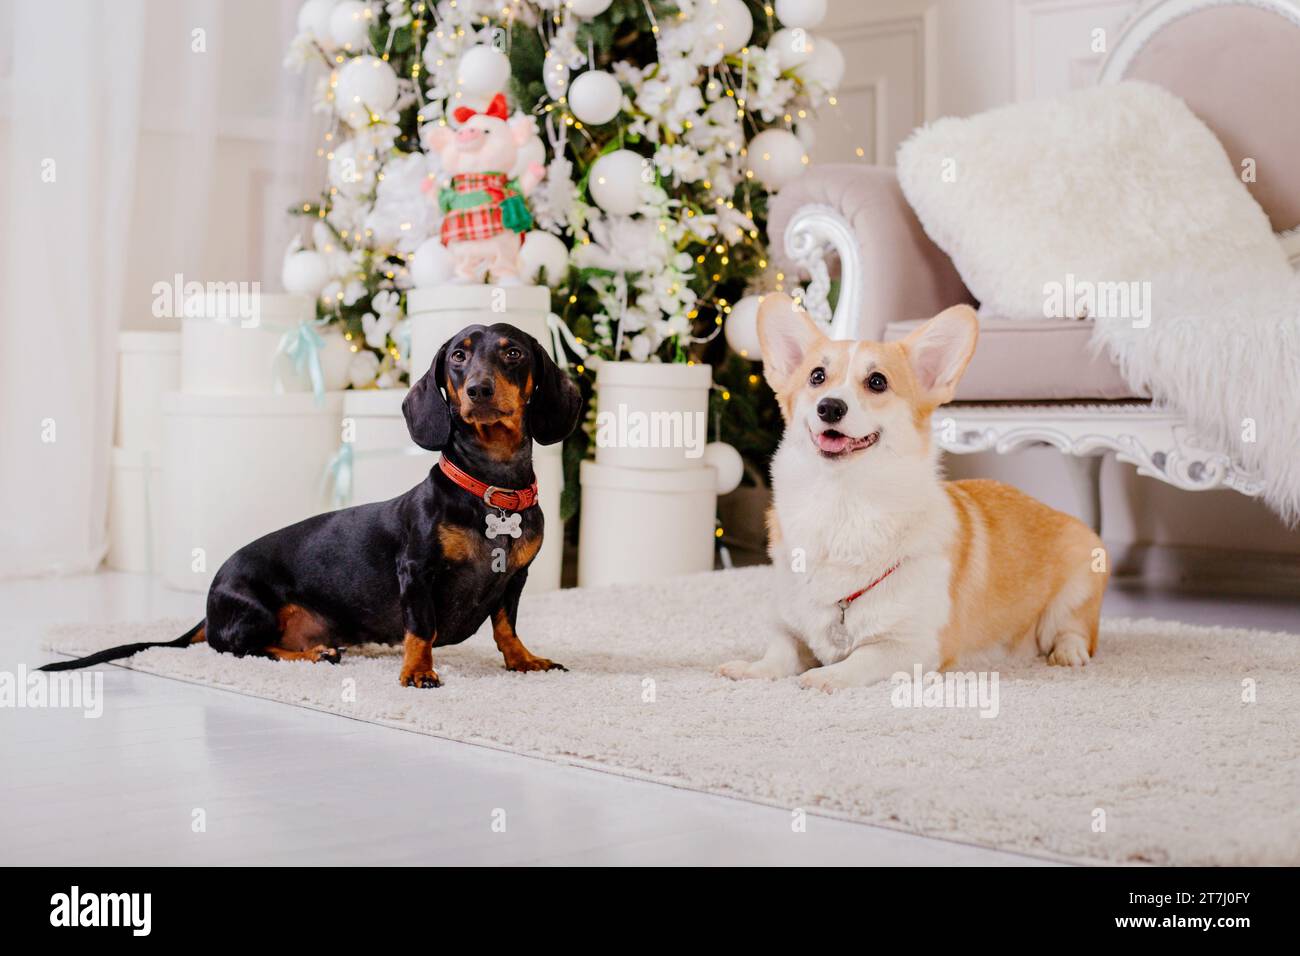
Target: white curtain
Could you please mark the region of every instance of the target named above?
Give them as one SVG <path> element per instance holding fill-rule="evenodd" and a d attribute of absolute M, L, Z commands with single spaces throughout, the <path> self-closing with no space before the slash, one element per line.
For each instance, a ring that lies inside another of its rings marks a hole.
<path fill-rule="evenodd" d="M 47 4 L 27 2 L 0 4 L 0 223 L 0 443 L 0 577 L 93 571 L 108 549 L 106 520 L 115 401 L 117 332 L 123 328 L 168 328 L 149 314 L 150 286 L 181 272 L 187 280 L 257 279 L 270 289 L 279 275 L 268 275 L 294 226 L 283 210 L 310 192 L 305 174 L 316 161 L 304 78 L 285 71 L 280 62 L 294 31 L 298 0 L 269 4 L 256 0 L 67 0 L 53 17 Z"/>
<path fill-rule="evenodd" d="M 97 566 L 106 549 L 107 469 L 113 422 L 115 332 L 119 324 L 138 136 L 145 8 L 141 0 L 72 5 L 81 9 L 54 18 L 43 4 L 9 4 L 6 158 L 2 184 L 5 225 L 0 253 L 0 298 L 3 302 L 0 356 L 0 417 L 4 460 L 0 473 L 0 575 L 88 570 Z"/>

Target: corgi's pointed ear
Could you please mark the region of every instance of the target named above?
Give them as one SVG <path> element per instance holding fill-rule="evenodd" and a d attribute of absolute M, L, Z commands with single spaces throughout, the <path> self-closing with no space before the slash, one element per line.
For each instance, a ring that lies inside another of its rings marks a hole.
<path fill-rule="evenodd" d="M 936 406 L 952 400 L 956 385 L 974 354 L 978 337 L 978 321 L 974 309 L 964 304 L 947 309 L 927 322 L 904 339 L 903 344 L 918 386 L 928 402 Z"/>
<path fill-rule="evenodd" d="M 757 323 L 766 379 L 774 391 L 783 391 L 788 383 L 791 375 L 803 365 L 805 355 L 826 338 L 821 330 L 806 311 L 795 307 L 793 300 L 783 293 L 772 293 L 764 296 L 759 308 Z"/>

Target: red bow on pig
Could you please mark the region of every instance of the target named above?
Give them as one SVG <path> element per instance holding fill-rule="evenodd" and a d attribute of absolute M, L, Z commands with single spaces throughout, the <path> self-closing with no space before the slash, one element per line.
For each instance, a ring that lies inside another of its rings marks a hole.
<path fill-rule="evenodd" d="M 453 113 L 453 117 L 458 124 L 463 124 L 476 115 L 484 115 L 506 120 L 508 116 L 506 100 L 503 94 L 498 93 L 493 98 L 485 111 L 479 112 L 469 107 L 463 106 L 456 108 Z"/>

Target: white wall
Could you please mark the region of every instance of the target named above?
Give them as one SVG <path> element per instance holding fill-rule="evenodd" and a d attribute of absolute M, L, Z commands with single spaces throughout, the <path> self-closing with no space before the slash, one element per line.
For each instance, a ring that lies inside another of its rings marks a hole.
<path fill-rule="evenodd" d="M 855 160 L 860 146 L 868 161 L 890 164 L 898 142 L 916 125 L 939 116 L 968 115 L 1014 101 L 1052 95 L 1090 85 L 1103 55 L 1093 51 L 1094 31 L 1101 30 L 1107 42 L 1117 36 L 1124 21 L 1143 4 L 1140 0 L 830 0 L 827 18 L 815 31 L 833 39 L 845 55 L 847 67 L 838 105 L 819 116 L 814 158 L 823 162 Z"/>
<path fill-rule="evenodd" d="M 1103 56 L 1092 51 L 1095 30 L 1104 30 L 1107 43 L 1116 38 L 1125 19 L 1144 4 L 1136 0 L 832 0 L 827 20 L 819 29 L 842 47 L 848 66 L 838 106 L 818 118 L 814 162 L 873 162 L 891 165 L 894 149 L 913 127 L 944 115 L 969 115 L 1014 101 L 1053 95 L 1089 85 Z M 1103 535 L 1111 542 L 1250 550 L 1300 555 L 1300 532 L 1287 531 L 1266 507 L 1230 491 L 1187 493 L 1145 477 L 1111 459 L 1103 467 Z M 1010 482 L 1062 510 L 1078 511 L 1064 461 L 1056 451 L 1043 448 L 1007 455 L 948 456 L 950 477 L 990 477 Z"/>

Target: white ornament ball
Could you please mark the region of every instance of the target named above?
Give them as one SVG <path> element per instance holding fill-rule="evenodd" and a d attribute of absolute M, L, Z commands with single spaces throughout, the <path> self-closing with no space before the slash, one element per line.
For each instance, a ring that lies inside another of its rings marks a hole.
<path fill-rule="evenodd" d="M 368 47 L 369 28 L 374 18 L 366 4 L 353 0 L 344 0 L 331 11 L 329 18 L 329 33 L 336 45 L 350 49 L 361 49 Z"/>
<path fill-rule="evenodd" d="M 744 476 L 744 462 L 736 448 L 724 442 L 711 442 L 704 447 L 702 458 L 703 465 L 715 468 L 717 475 L 717 494 L 722 495 L 728 494 L 738 488 Z"/>
<path fill-rule="evenodd" d="M 620 149 L 599 157 L 589 171 L 588 187 L 591 197 L 606 212 L 617 215 L 632 215 L 641 205 L 640 186 L 649 169 L 648 160 L 632 150 Z"/>
<path fill-rule="evenodd" d="M 329 183 L 345 196 L 356 198 L 366 193 L 374 187 L 377 170 L 378 158 L 373 149 L 355 140 L 350 140 L 335 147 L 328 162 Z"/>
<path fill-rule="evenodd" d="M 768 43 L 767 50 L 774 59 L 779 69 L 783 71 L 803 65 L 812 57 L 815 44 L 815 37 L 804 28 L 783 28 L 772 35 Z"/>
<path fill-rule="evenodd" d="M 797 28 L 811 28 L 820 24 L 825 17 L 827 10 L 827 0 L 776 0 L 775 11 L 778 20 L 785 26 Z"/>
<path fill-rule="evenodd" d="M 382 114 L 390 110 L 396 101 L 398 93 L 397 77 L 388 63 L 374 56 L 364 55 L 348 61 L 338 72 L 334 93 L 337 112 L 353 128 L 360 129 L 368 125 L 371 113 Z"/>
<path fill-rule="evenodd" d="M 575 117 L 583 123 L 596 126 L 610 122 L 619 114 L 622 104 L 622 89 L 617 79 L 610 73 L 600 70 L 590 70 L 579 75 L 571 84 L 568 91 L 568 104 Z"/>
<path fill-rule="evenodd" d="M 716 28 L 719 35 L 718 40 L 724 53 L 728 55 L 736 53 L 748 44 L 753 32 L 753 18 L 749 7 L 741 0 L 719 0 L 716 4 Z"/>
<path fill-rule="evenodd" d="M 724 325 L 725 339 L 732 350 L 753 361 L 761 361 L 761 345 L 758 334 L 757 319 L 762 297 L 754 295 L 744 297 L 733 305 Z"/>
<path fill-rule="evenodd" d="M 375 382 L 380 368 L 380 360 L 373 352 L 368 349 L 359 348 L 352 356 L 349 366 L 349 381 L 354 388 L 364 388 Z"/>
<path fill-rule="evenodd" d="M 282 265 L 282 285 L 287 292 L 316 298 L 331 278 L 327 258 L 320 253 L 313 250 L 301 250 L 287 254 Z"/>
<path fill-rule="evenodd" d="M 793 133 L 785 129 L 773 128 L 760 133 L 747 144 L 747 168 L 753 172 L 754 176 L 771 190 L 777 190 L 800 175 L 805 164 L 806 154 L 803 145 Z"/>
<path fill-rule="evenodd" d="M 408 261 L 408 270 L 415 286 L 421 288 L 435 287 L 447 283 L 454 273 L 455 260 L 450 250 L 436 237 L 425 240 L 416 250 L 414 254 Z"/>
<path fill-rule="evenodd" d="M 843 54 L 834 42 L 824 37 L 816 37 L 815 42 L 816 55 L 800 68 L 799 72 L 802 79 L 816 83 L 829 92 L 838 88 L 843 78 L 846 64 Z"/>
<path fill-rule="evenodd" d="M 606 11 L 612 5 L 612 0 L 572 0 L 568 5 L 572 13 L 580 17 L 588 18 L 597 16 Z"/>
<path fill-rule="evenodd" d="M 330 28 L 330 21 L 336 0 L 307 0 L 299 10 L 297 24 L 299 32 L 308 34 L 327 52 L 333 51 L 335 47 Z"/>
<path fill-rule="evenodd" d="M 330 391 L 342 390 L 348 385 L 350 378 L 350 369 L 354 354 L 351 349 L 351 345 L 345 338 L 341 330 L 329 329 L 321 332 L 323 343 L 318 353 L 322 374 L 322 378 L 325 390 Z"/>
<path fill-rule="evenodd" d="M 545 269 L 545 280 L 548 286 L 555 287 L 564 279 L 567 273 L 569 258 L 568 249 L 560 239 L 546 231 L 536 230 L 527 233 L 520 249 L 519 258 L 524 277 L 529 281 L 538 281 L 540 272 Z"/>
<path fill-rule="evenodd" d="M 476 45 L 463 53 L 457 64 L 457 77 L 461 93 L 473 96 L 490 96 L 504 90 L 510 77 L 510 66 L 508 58 L 504 53 L 490 45 Z"/>
<path fill-rule="evenodd" d="M 549 53 L 545 58 L 542 73 L 544 88 L 551 99 L 557 101 L 564 97 L 568 89 L 571 72 L 569 67 L 561 59 Z"/>

